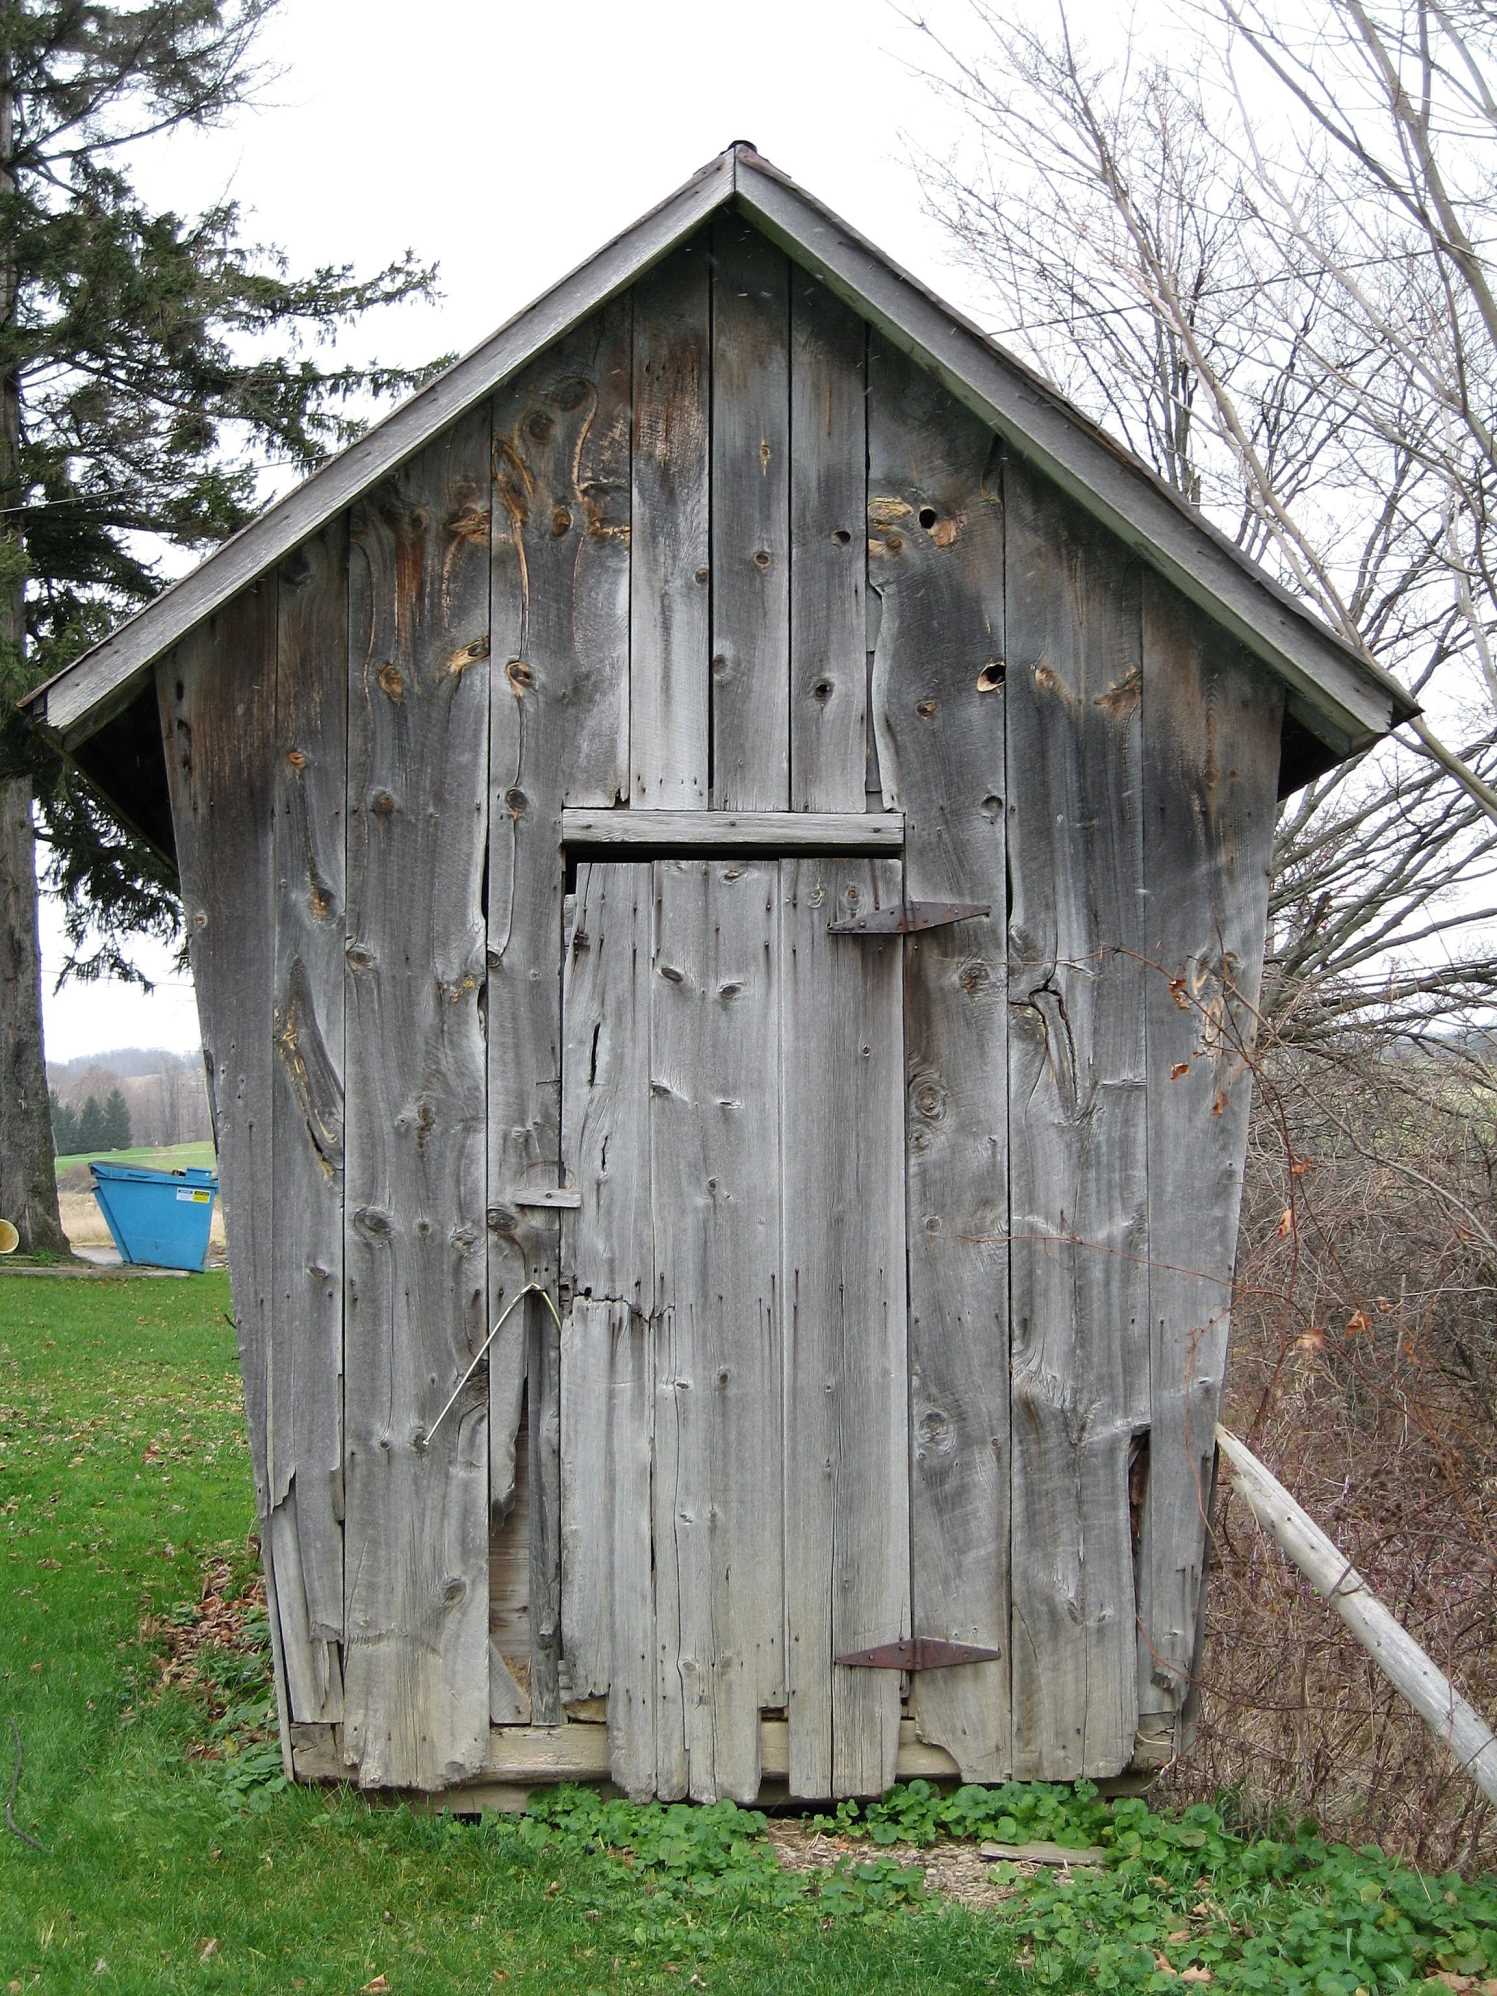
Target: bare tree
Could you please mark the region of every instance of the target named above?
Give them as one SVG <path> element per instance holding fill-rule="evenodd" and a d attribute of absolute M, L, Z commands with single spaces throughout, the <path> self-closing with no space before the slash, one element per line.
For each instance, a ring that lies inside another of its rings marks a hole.
<path fill-rule="evenodd" d="M 1294 42 L 1256 0 L 1211 0 L 1167 61 L 1131 45 L 1121 58 L 1094 59 L 1072 34 L 1063 3 L 1040 25 L 971 0 L 963 42 L 924 25 L 933 83 L 963 114 L 963 138 L 947 158 L 919 157 L 927 201 L 962 261 L 995 302 L 994 334 L 1022 352 L 1369 655 L 1398 672 L 1431 710 L 1404 745 L 1344 766 L 1296 797 L 1280 825 L 1268 1002 L 1279 1032 L 1326 1044 L 1349 1020 L 1417 1034 L 1490 998 L 1497 973 L 1480 931 L 1497 911 L 1497 679 L 1493 672 L 1492 410 L 1497 406 L 1497 342 L 1481 247 L 1497 225 L 1491 175 L 1470 141 L 1495 108 L 1483 75 L 1496 29 L 1491 11 L 1391 1 L 1378 19 L 1362 0 L 1329 0 Z"/>

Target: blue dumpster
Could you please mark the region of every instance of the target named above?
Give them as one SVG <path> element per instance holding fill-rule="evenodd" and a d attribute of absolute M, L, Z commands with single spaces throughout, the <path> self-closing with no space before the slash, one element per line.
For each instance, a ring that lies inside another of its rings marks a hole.
<path fill-rule="evenodd" d="M 218 1180 L 212 1171 L 192 1168 L 169 1173 L 140 1166 L 119 1166 L 92 1161 L 93 1191 L 124 1263 L 200 1271 L 204 1265 Z"/>

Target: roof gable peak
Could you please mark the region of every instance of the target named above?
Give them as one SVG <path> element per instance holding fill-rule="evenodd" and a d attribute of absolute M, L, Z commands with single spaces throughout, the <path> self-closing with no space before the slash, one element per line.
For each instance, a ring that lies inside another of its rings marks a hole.
<path fill-rule="evenodd" d="M 1286 682 L 1291 714 L 1323 744 L 1325 763 L 1360 749 L 1418 709 L 1394 680 L 1346 645 L 1147 468 L 1047 384 L 790 180 L 748 141 L 739 138 L 648 213 L 275 503 L 162 594 L 29 697 L 33 718 L 66 749 L 82 743 L 131 700 L 157 658 L 206 617 L 284 557 L 582 319 L 628 287 L 720 211 L 731 207 L 911 358 Z"/>

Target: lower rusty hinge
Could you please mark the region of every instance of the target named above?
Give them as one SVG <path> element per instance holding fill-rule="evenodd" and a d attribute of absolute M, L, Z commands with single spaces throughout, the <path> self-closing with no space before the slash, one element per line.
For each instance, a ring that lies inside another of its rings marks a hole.
<path fill-rule="evenodd" d="M 1001 1651 L 939 1638 L 909 1637 L 837 1656 L 834 1662 L 845 1667 L 921 1671 L 1000 1659 Z"/>
<path fill-rule="evenodd" d="M 863 914 L 831 922 L 827 930 L 831 934 L 864 935 L 904 934 L 947 925 L 962 920 L 990 915 L 992 904 L 907 900 Z"/>

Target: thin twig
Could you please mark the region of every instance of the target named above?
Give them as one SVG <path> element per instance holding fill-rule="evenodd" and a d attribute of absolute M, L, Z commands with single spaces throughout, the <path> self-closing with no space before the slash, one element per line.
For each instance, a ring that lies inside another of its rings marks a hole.
<path fill-rule="evenodd" d="M 42 1855 L 51 1855 L 46 1846 L 17 1824 L 14 1809 L 24 1758 L 22 1736 L 13 1715 L 9 1721 L 14 1753 L 13 1763 L 4 1806 L 4 1818 L 7 1829 L 19 1840 Z"/>

